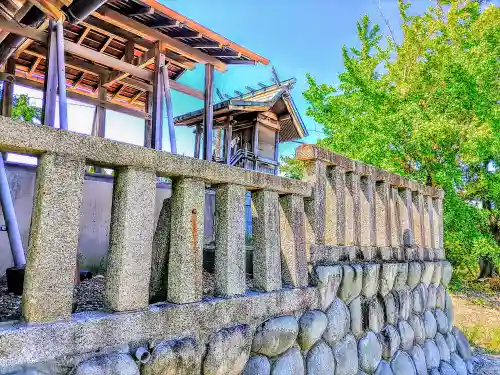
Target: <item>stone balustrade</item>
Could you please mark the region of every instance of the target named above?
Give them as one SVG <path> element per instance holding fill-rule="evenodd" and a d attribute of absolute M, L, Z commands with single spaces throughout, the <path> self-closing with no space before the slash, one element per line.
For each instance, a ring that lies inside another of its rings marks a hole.
<path fill-rule="evenodd" d="M 158 375 L 171 374 L 236 375 L 375 374 L 412 375 L 456 373 L 463 375 L 472 374 L 471 352 L 464 335 L 454 327 L 451 297 L 445 289 L 451 278 L 451 264 L 444 260 L 442 210 L 443 192 L 308 144 L 297 148 L 297 158 L 306 162 L 306 181 L 298 181 L 108 140 L 0 118 L 0 151 L 36 155 L 39 161 L 22 305 L 23 320 L 0 325 L 0 374 L 69 374 Z M 84 172 L 86 165 L 114 168 L 114 186 L 105 294 L 105 310 L 71 314 Z M 205 186 L 215 187 L 215 297 L 203 297 L 202 258 Z M 251 191 L 253 210 L 253 287 L 247 291 L 245 268 L 245 192 Z M 172 197 L 164 203 L 159 219 L 166 232 L 155 230 L 153 212 L 157 176 L 172 179 Z M 163 289 L 164 298 L 151 305 L 152 293 Z"/>
<path fill-rule="evenodd" d="M 405 260 L 417 260 L 428 261 L 444 259 L 443 238 L 442 190 L 419 184 L 405 178 L 312 145 L 301 145 L 296 152 L 297 158 L 305 162 L 306 179 L 312 183 L 312 193 L 310 197 L 306 197 L 304 205 L 307 219 L 309 260 L 312 264 L 323 263 L 335 263 L 340 261 Z"/>

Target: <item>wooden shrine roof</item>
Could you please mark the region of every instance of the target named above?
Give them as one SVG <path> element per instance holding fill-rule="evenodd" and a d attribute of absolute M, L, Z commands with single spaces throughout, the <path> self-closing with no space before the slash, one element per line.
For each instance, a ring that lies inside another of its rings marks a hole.
<path fill-rule="evenodd" d="M 73 93 L 96 98 L 99 80 L 104 78 L 108 101 L 121 107 L 139 111 L 145 111 L 146 92 L 152 91 L 151 81 L 145 78 L 154 71 L 154 51 L 155 43 L 160 42 L 160 51 L 166 55 L 170 80 L 176 81 L 186 70 L 194 70 L 196 63 L 211 63 L 218 71 L 225 71 L 230 64 L 269 64 L 268 60 L 220 35 L 154 0 L 109 0 L 79 24 L 64 23 L 64 39 L 78 46 L 69 51 L 66 49 L 66 75 L 69 94 Z M 43 37 L 28 39 L 13 51 L 16 63 L 16 83 L 39 88 L 44 80 L 46 48 Z M 45 35 L 49 19 L 59 18 L 64 12 L 66 6 L 71 4 L 73 0 L 0 0 L 0 18 L 12 20 L 20 26 L 27 28 L 21 21 L 33 2 L 48 15 L 36 28 L 29 28 L 39 33 L 35 36 Z M 109 64 L 83 57 L 84 53 L 73 53 L 79 46 L 92 51 L 117 60 L 124 60 L 127 52 L 127 41 L 133 41 L 134 45 L 133 53 L 134 59 L 130 63 L 147 72 L 141 77 L 129 74 L 121 74 L 114 64 Z M 10 46 L 4 44 L 9 33 L 14 30 L 4 23 L 0 23 L 0 52 Z M 171 87 L 202 99 L 203 93 L 193 89 L 178 87 L 174 83 Z M 44 7 L 44 3 L 53 5 Z M 0 61 L 2 65 L 7 61 Z"/>
<path fill-rule="evenodd" d="M 247 121 L 248 117 L 245 113 L 265 112 L 270 111 L 276 114 L 278 117 L 280 128 L 280 142 L 290 141 L 305 137 L 309 134 L 291 96 L 291 91 L 296 81 L 294 78 L 278 83 L 274 83 L 256 90 L 254 89 L 248 93 L 239 95 L 220 102 L 214 105 L 214 127 L 224 126 L 228 115 L 236 116 L 241 116 L 243 121 Z M 203 108 L 195 111 L 178 116 L 174 120 L 176 126 L 193 126 L 203 121 Z"/>

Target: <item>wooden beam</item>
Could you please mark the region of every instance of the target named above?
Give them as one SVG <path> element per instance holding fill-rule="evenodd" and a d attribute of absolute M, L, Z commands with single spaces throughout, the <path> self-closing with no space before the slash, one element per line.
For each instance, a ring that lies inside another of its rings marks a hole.
<path fill-rule="evenodd" d="M 201 100 L 204 100 L 205 96 L 205 94 L 201 91 L 173 80 L 170 80 L 170 85 L 171 89 L 181 92 L 187 95 L 195 97 Z"/>
<path fill-rule="evenodd" d="M 40 56 L 38 56 L 30 68 L 28 72 L 28 75 L 31 76 L 36 70 L 38 66 L 42 59 L 42 57 Z"/>
<path fill-rule="evenodd" d="M 99 51 L 102 53 L 104 52 L 109 45 L 113 40 L 113 37 L 108 37 L 108 38 L 104 44 L 100 47 Z"/>
<path fill-rule="evenodd" d="M 22 18 L 26 15 L 33 5 L 30 2 L 26 1 L 22 7 L 18 10 L 13 19 L 16 22 L 20 22 Z M 3 29 L 0 33 L 0 43 L 9 35 L 9 31 L 3 31 Z"/>
<path fill-rule="evenodd" d="M 266 65 L 270 62 L 263 57 L 251 51 L 236 44 L 213 31 L 205 27 L 169 8 L 156 0 L 141 0 L 141 2 L 155 9 L 158 13 L 163 14 L 169 17 L 177 20 L 188 27 L 205 35 L 205 36 L 231 48 L 254 60 Z"/>
<path fill-rule="evenodd" d="M 73 42 L 65 40 L 64 45 L 65 51 L 115 69 L 129 73 L 134 76 L 150 81 L 153 77 L 152 72 L 139 68 L 131 64 L 106 55 Z M 26 27 L 22 27 L 10 21 L 0 20 L 0 28 L 7 30 L 15 34 L 24 36 L 37 41 L 46 45 L 47 35 L 45 32 L 38 31 L 32 28 Z"/>
<path fill-rule="evenodd" d="M 212 161 L 212 141 L 213 119 L 213 86 L 214 70 L 214 66 L 208 63 L 205 67 L 205 87 L 204 110 L 203 122 L 204 140 L 204 160 Z"/>
<path fill-rule="evenodd" d="M 7 80 L 3 82 L 2 98 L 1 109 L 1 115 L 5 117 L 12 117 L 12 110 L 14 90 L 14 82 Z M 11 74 L 15 74 L 15 60 L 11 57 L 7 62 L 5 69 L 7 73 Z"/>
<path fill-rule="evenodd" d="M 32 3 L 46 14 L 51 18 L 57 21 L 66 19 L 65 18 L 65 14 L 61 11 L 60 6 L 58 7 L 55 3 L 54 5 L 54 1 L 46 0 L 28 0 Z"/>
<path fill-rule="evenodd" d="M 78 38 L 77 42 L 75 43 L 80 44 L 81 44 L 90 31 L 91 29 L 89 27 L 85 27 L 83 32 L 82 33 Z"/>
<path fill-rule="evenodd" d="M 140 91 L 135 95 L 133 96 L 129 102 L 129 104 L 133 104 L 134 103 L 144 94 L 144 91 Z"/>
<path fill-rule="evenodd" d="M 121 86 L 112 97 L 112 99 L 116 99 L 121 93 L 125 87 L 125 85 L 121 85 Z"/>
<path fill-rule="evenodd" d="M 88 16 L 81 24 L 86 26 L 86 27 L 97 31 L 102 34 L 109 36 L 118 37 L 124 42 L 132 40 L 136 45 L 147 50 L 154 48 L 154 43 L 145 39 L 137 37 L 136 34 L 127 31 L 122 28 L 106 22 L 100 19 L 93 16 Z"/>
<path fill-rule="evenodd" d="M 78 88 L 78 87 L 82 82 L 85 77 L 86 72 L 82 72 L 79 78 L 73 83 L 72 88 Z"/>
<path fill-rule="evenodd" d="M 183 43 L 156 30 L 154 30 L 143 24 L 127 17 L 117 12 L 106 6 L 102 6 L 94 15 L 128 31 L 134 33 L 154 42 L 159 41 L 167 45 L 170 50 L 180 54 L 203 64 L 211 64 L 219 71 L 224 72 L 227 70 L 227 66 L 223 62 L 204 53 Z"/>
<path fill-rule="evenodd" d="M 127 106 L 121 103 L 115 103 L 98 99 L 90 93 L 87 93 L 83 91 L 75 91 L 69 88 L 67 92 L 67 97 L 91 105 L 101 105 L 108 109 L 142 119 L 149 119 L 150 115 L 131 106 Z M 38 90 L 44 90 L 44 84 L 41 80 L 25 78 L 2 72 L 0 72 L 0 81 L 9 80 L 19 85 Z"/>
<path fill-rule="evenodd" d="M 138 57 L 133 58 L 132 63 L 133 65 L 138 67 L 143 68 L 149 65 L 154 62 L 155 56 L 155 48 L 147 51 L 142 55 Z M 104 83 L 104 85 L 110 85 L 117 81 L 120 81 L 131 75 L 125 72 L 117 71 L 111 73 L 108 77 Z"/>

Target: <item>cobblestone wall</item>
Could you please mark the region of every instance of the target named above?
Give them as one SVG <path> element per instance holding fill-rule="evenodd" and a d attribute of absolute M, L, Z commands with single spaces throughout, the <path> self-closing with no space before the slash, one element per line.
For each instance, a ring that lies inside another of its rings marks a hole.
<path fill-rule="evenodd" d="M 443 251 L 442 192 L 309 145 L 298 148 L 297 156 L 307 164 L 307 181 L 296 181 L 106 140 L 0 118 L 0 150 L 38 155 L 39 162 L 23 298 L 23 320 L 0 325 L 0 374 L 157 375 L 289 374 L 382 375 L 472 375 L 471 351 L 463 334 L 453 326 L 452 300 L 446 289 L 453 270 Z M 89 164 L 116 168 L 104 311 L 71 314 L 84 165 Z M 202 262 L 204 194 L 206 184 L 216 187 L 215 296 L 202 296 Z M 251 190 L 254 209 L 254 276 L 250 290 L 245 280 L 244 192 Z M 153 219 L 155 180 L 156 176 L 172 178 L 172 197 L 165 205 L 155 234 Z"/>

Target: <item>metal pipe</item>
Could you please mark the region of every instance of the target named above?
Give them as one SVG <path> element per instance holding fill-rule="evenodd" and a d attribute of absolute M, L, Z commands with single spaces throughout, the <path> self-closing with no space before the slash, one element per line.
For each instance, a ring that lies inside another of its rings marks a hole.
<path fill-rule="evenodd" d="M 145 347 L 140 347 L 136 350 L 135 355 L 136 358 L 141 364 L 145 364 L 150 361 L 151 357 L 151 355 L 147 348 Z"/>
<path fill-rule="evenodd" d="M 106 0 L 76 0 L 66 9 L 66 13 L 70 22 L 74 24 L 78 23 L 84 20 L 92 13 L 105 3 L 108 1 Z"/>
<path fill-rule="evenodd" d="M 26 260 L 23 248 L 19 229 L 9 186 L 4 161 L 4 156 L 3 153 L 0 157 L 0 201 L 2 208 L 7 229 L 8 236 L 15 266 L 22 266 L 26 264 Z"/>
<path fill-rule="evenodd" d="M 63 130 L 68 130 L 68 118 L 67 107 L 66 84 L 65 70 L 64 47 L 63 23 L 64 22 L 60 21 L 55 24 L 56 31 L 57 61 L 58 81 L 59 85 L 59 118 L 60 128 Z M 54 26 L 51 21 L 52 27 Z"/>

